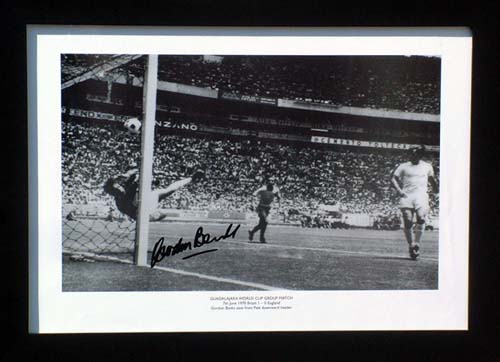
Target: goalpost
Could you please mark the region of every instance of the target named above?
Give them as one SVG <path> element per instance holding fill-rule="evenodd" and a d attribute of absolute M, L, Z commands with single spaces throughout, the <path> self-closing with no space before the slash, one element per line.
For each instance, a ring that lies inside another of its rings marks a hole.
<path fill-rule="evenodd" d="M 152 205 L 149 204 L 151 192 L 154 150 L 154 137 L 156 118 L 156 107 L 158 75 L 158 55 L 148 55 L 145 70 L 145 74 L 143 86 L 143 120 L 141 136 L 141 152 L 140 173 L 139 180 L 140 184 L 139 189 L 139 200 L 137 221 L 135 251 L 134 256 L 136 265 L 143 266 L 147 265 L 147 258 L 149 234 L 149 218 Z"/>
<path fill-rule="evenodd" d="M 156 108 L 158 76 L 158 55 L 123 55 L 103 56 L 96 65 L 91 64 L 95 59 L 85 62 L 66 59 L 64 54 L 61 58 L 63 77 L 60 90 L 65 91 L 89 79 L 101 80 L 103 74 L 108 74 L 132 62 L 144 59 L 143 65 L 136 65 L 136 69 L 142 70 L 142 132 L 134 143 L 140 153 L 138 164 L 140 168 L 139 173 L 138 208 L 136 220 L 132 220 L 121 214 L 116 215 L 114 205 L 108 210 L 108 201 L 104 200 L 97 203 L 95 199 L 88 203 L 80 198 L 86 198 L 78 187 L 78 180 L 72 176 L 79 174 L 82 162 L 78 161 L 78 152 L 74 152 L 80 145 L 70 148 L 67 154 L 63 153 L 63 159 L 68 161 L 63 167 L 67 172 L 67 198 L 63 203 L 63 253 L 68 254 L 72 260 L 83 260 L 87 258 L 101 260 L 120 260 L 130 262 L 143 266 L 148 265 L 147 259 L 149 235 L 149 222 L 152 209 L 151 199 L 156 117 Z M 91 180 L 94 193 L 88 195 L 95 198 L 101 186 L 94 183 L 105 181 L 96 177 Z M 103 158 L 114 157 L 111 149 L 94 147 L 92 153 L 98 148 Z M 92 142 L 105 144 L 105 139 L 99 139 L 101 133 L 94 134 L 90 132 L 83 137 L 92 137 Z M 68 133 L 63 140 L 63 147 L 67 142 L 70 146 L 76 139 L 71 137 L 72 133 Z M 74 125 L 70 120 L 62 122 L 72 132 Z M 72 97 L 86 96 L 78 91 Z M 68 55 L 79 60 L 78 55 Z M 120 171 L 115 169 L 110 174 Z M 134 87 L 141 86 L 134 83 Z M 109 132 L 104 135 L 109 137 Z"/>

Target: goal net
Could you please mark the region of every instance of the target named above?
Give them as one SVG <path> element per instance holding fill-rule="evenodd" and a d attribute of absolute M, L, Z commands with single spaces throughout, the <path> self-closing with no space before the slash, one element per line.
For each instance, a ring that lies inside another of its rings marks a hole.
<path fill-rule="evenodd" d="M 135 218 L 121 212 L 114 197 L 104 191 L 104 183 L 132 167 L 144 169 L 142 135 L 128 133 L 123 124 L 126 119 L 133 117 L 145 120 L 147 96 L 146 91 L 148 80 L 146 74 L 148 67 L 148 57 L 137 55 L 116 55 L 62 54 L 61 59 L 62 120 L 62 151 L 63 201 L 62 220 L 63 252 L 73 257 L 84 256 L 104 256 L 137 261 L 138 239 L 138 223 Z M 141 187 L 145 191 L 151 184 Z M 140 207 L 141 192 L 138 199 Z"/>

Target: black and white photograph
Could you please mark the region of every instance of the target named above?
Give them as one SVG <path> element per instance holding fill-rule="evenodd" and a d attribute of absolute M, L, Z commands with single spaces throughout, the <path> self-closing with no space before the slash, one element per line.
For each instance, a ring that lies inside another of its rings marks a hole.
<path fill-rule="evenodd" d="M 466 32 L 435 31 L 417 34 L 327 29 L 306 29 L 289 33 L 287 29 L 107 28 L 33 27 L 28 33 L 29 59 L 37 65 L 28 71 L 31 160 L 30 275 L 30 330 L 34 333 L 225 332 L 380 330 L 467 330 L 470 103 L 471 36 Z"/>
<path fill-rule="evenodd" d="M 333 290 L 435 290 L 439 288 L 439 208 L 441 60 L 440 56 L 312 55 L 182 55 L 61 54 L 62 206 L 62 292 L 172 291 Z"/>

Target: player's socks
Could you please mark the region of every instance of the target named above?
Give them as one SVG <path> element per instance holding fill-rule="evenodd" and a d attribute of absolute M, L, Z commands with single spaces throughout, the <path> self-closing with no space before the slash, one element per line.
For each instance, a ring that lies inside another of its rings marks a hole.
<path fill-rule="evenodd" d="M 417 258 L 418 254 L 418 250 L 415 251 L 415 244 L 413 238 L 413 228 L 406 228 L 405 226 L 404 230 L 403 228 L 404 234 L 409 246 L 409 257 L 415 260 Z"/>
<path fill-rule="evenodd" d="M 177 190 L 192 182 L 192 178 L 188 177 L 174 182 L 164 189 L 160 189 L 153 192 L 158 195 L 158 201 L 160 201 L 164 199 L 169 196 Z"/>
<path fill-rule="evenodd" d="M 260 242 L 262 243 L 266 243 L 266 240 L 264 236 L 267 226 L 267 222 L 265 222 L 260 229 Z"/>
<path fill-rule="evenodd" d="M 253 241 L 253 235 L 254 235 L 253 231 L 249 230 L 248 232 L 249 236 L 249 240 L 252 241 Z"/>
<path fill-rule="evenodd" d="M 191 179 L 193 178 L 189 177 L 174 182 L 170 185 L 164 190 L 163 189 L 162 193 L 170 193 L 179 189 L 188 184 L 193 180 Z"/>
<path fill-rule="evenodd" d="M 405 228 L 403 229 L 405 237 L 407 241 L 410 246 L 414 243 L 413 242 L 412 228 Z"/>
<path fill-rule="evenodd" d="M 418 223 L 415 225 L 414 236 L 414 244 L 419 245 L 423 235 L 425 231 L 425 223 L 419 224 Z"/>

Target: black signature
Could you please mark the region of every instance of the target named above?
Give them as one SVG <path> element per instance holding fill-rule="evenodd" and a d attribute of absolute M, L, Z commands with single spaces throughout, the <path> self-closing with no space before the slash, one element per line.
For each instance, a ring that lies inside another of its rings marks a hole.
<path fill-rule="evenodd" d="M 193 242 L 183 242 L 183 238 L 180 238 L 176 244 L 165 246 L 164 243 L 164 237 L 162 237 L 155 243 L 151 257 L 151 268 L 166 257 L 172 256 L 194 248 L 198 248 L 211 243 L 220 241 L 229 238 L 234 238 L 241 225 L 239 224 L 232 230 L 234 224 L 229 224 L 224 235 L 217 237 L 213 237 L 208 233 L 203 233 L 203 228 L 201 225 L 196 231 Z M 182 258 L 184 260 L 199 255 L 216 251 L 219 249 L 209 249 L 189 255 Z"/>

